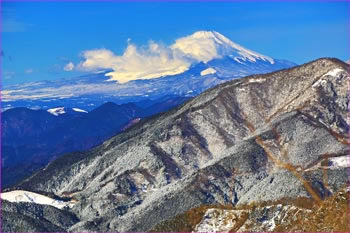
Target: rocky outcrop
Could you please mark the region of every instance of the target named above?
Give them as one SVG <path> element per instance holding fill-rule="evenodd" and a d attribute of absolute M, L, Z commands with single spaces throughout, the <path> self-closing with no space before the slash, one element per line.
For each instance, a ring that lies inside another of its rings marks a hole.
<path fill-rule="evenodd" d="M 345 189 L 341 189 L 340 191 L 325 199 L 321 203 L 317 203 L 307 198 L 286 199 L 286 198 L 274 201 L 262 202 L 254 202 L 247 205 L 240 205 L 236 206 L 228 205 L 202 205 L 189 210 L 170 219 L 157 224 L 151 231 L 154 232 L 321 232 L 322 230 L 326 232 L 349 232 L 348 215 L 349 190 Z"/>
<path fill-rule="evenodd" d="M 346 185 L 348 164 L 340 161 L 346 161 L 349 152 L 347 107 L 349 102 L 347 97 L 348 65 L 336 59 L 320 59 L 297 67 L 268 74 L 250 76 L 225 83 L 207 91 L 177 108 L 159 116 L 138 123 L 121 134 L 107 141 L 93 150 L 74 158 L 69 154 L 53 162 L 17 187 L 25 190 L 52 192 L 58 195 L 68 194 L 79 201 L 71 210 L 81 221 L 65 230 L 74 231 L 148 231 L 158 224 L 199 205 L 218 203 L 228 205 L 245 204 L 253 202 L 305 197 L 318 202 Z"/>

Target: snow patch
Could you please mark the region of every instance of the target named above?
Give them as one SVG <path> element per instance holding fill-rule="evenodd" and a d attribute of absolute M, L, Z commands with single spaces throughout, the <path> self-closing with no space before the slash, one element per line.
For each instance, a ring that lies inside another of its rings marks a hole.
<path fill-rule="evenodd" d="M 327 81 L 326 79 L 322 79 L 328 76 L 337 77 L 338 77 L 340 73 L 345 71 L 345 70 L 338 68 L 334 68 L 336 69 L 333 69 L 328 72 L 321 77 L 321 79 L 320 79 L 313 84 L 312 87 L 315 88 L 326 83 Z"/>
<path fill-rule="evenodd" d="M 327 159 L 327 160 L 323 160 L 314 166 L 311 167 L 305 170 L 306 172 L 308 171 L 320 169 L 332 169 L 330 170 L 346 168 L 350 167 L 350 159 L 349 155 L 344 155 L 346 156 L 332 157 Z M 323 166 L 322 162 L 326 161 L 328 160 L 328 164 L 324 165 Z"/>
<path fill-rule="evenodd" d="M 345 168 L 350 167 L 350 159 L 348 155 L 344 156 L 329 158 L 330 163 L 331 161 L 330 168 L 331 169 Z"/>
<path fill-rule="evenodd" d="M 311 86 L 314 88 L 321 85 L 326 83 L 327 81 L 323 79 L 321 79 L 317 81 Z"/>
<path fill-rule="evenodd" d="M 266 79 L 250 79 L 249 78 L 248 83 L 261 83 L 266 81 Z"/>
<path fill-rule="evenodd" d="M 56 108 L 48 109 L 47 112 L 51 113 L 51 114 L 56 116 L 67 113 L 65 112 L 65 108 L 63 107 L 58 107 Z"/>
<path fill-rule="evenodd" d="M 87 111 L 77 108 L 72 108 L 73 111 L 79 112 L 88 113 Z"/>
<path fill-rule="evenodd" d="M 43 195 L 27 191 L 21 190 L 14 190 L 16 191 L 4 192 L 6 193 L 1 193 L 1 198 L 2 200 L 6 200 L 10 202 L 26 202 L 40 204 L 45 205 L 49 205 L 55 207 L 59 209 L 64 209 L 62 208 L 68 207 L 70 208 L 74 206 L 74 202 L 72 201 L 66 202 L 59 200 L 54 199 Z"/>
<path fill-rule="evenodd" d="M 329 76 L 327 75 L 337 77 L 339 73 L 344 71 L 345 70 L 338 68 L 336 68 L 328 72 L 324 75 L 322 76 Z"/>
<path fill-rule="evenodd" d="M 209 67 L 211 68 L 204 69 L 206 70 L 201 71 L 200 75 L 203 76 L 210 74 L 215 74 L 217 71 L 213 68 Z"/>

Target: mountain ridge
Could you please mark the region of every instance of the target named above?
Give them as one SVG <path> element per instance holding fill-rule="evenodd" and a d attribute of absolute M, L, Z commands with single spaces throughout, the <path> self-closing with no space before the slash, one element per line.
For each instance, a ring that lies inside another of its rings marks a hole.
<path fill-rule="evenodd" d="M 72 231 L 147 231 L 162 221 L 173 217 L 201 204 L 220 203 L 242 204 L 257 201 L 273 200 L 285 197 L 293 198 L 300 197 L 312 198 L 319 201 L 330 193 L 335 192 L 347 182 L 347 167 L 338 167 L 325 162 L 332 157 L 344 157 L 348 152 L 348 130 L 346 85 L 349 66 L 336 59 L 322 58 L 297 67 L 262 75 L 254 75 L 224 83 L 206 91 L 175 109 L 138 124 L 125 132 L 106 141 L 100 146 L 85 154 L 72 164 L 60 159 L 63 166 L 59 168 L 53 163 L 16 187 L 38 192 L 47 191 L 57 194 L 68 193 L 79 201 L 72 210 L 82 221 L 68 229 Z M 325 168 L 329 178 L 326 183 L 322 177 Z M 98 221 L 99 225 L 92 225 L 93 221 Z"/>

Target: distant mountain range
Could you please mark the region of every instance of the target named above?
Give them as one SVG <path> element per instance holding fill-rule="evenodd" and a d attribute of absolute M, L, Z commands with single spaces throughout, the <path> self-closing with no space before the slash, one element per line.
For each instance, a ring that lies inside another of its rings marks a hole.
<path fill-rule="evenodd" d="M 126 83 L 119 83 L 108 76 L 113 70 L 107 70 L 74 78 L 35 82 L 8 86 L 4 87 L 2 93 L 3 109 L 8 109 L 14 107 L 43 108 L 52 108 L 56 106 L 62 106 L 80 108 L 89 111 L 108 101 L 114 102 L 118 104 L 141 101 L 149 99 L 158 99 L 168 95 L 188 97 L 192 97 L 201 93 L 205 90 L 223 82 L 248 75 L 266 73 L 294 66 L 297 65 L 290 61 L 275 59 L 258 53 L 245 48 L 233 42 L 218 32 L 210 31 L 199 31 L 187 37 L 185 42 L 181 42 L 174 44 L 175 48 L 192 57 L 203 57 L 200 62 L 194 62 L 185 72 L 174 75 L 163 76 L 158 78 L 130 81 Z M 208 44 L 215 49 L 216 56 L 209 60 L 205 59 Z M 187 41 L 197 41 L 193 46 Z"/>
<path fill-rule="evenodd" d="M 167 110 L 184 102 L 189 98 L 184 97 L 166 96 L 164 98 L 153 101 L 145 101 L 141 103 L 131 103 L 119 105 L 111 102 L 106 103 L 89 112 L 76 108 L 58 107 L 46 110 L 34 110 L 27 108 L 21 107 L 10 109 L 2 113 L 2 187 L 6 187 L 30 175 L 36 170 L 44 166 L 50 161 L 65 153 L 75 151 L 83 151 L 99 144 L 110 137 L 130 127 L 142 119 Z"/>

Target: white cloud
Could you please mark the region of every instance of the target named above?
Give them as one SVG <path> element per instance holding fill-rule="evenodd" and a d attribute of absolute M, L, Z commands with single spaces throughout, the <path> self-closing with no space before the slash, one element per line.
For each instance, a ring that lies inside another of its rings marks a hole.
<path fill-rule="evenodd" d="M 72 71 L 74 69 L 75 65 L 71 62 L 70 62 L 64 66 L 64 71 Z"/>
<path fill-rule="evenodd" d="M 118 80 L 121 84 L 132 80 L 141 79 L 148 79 L 155 78 L 167 75 L 174 75 L 183 72 L 188 69 L 192 62 L 191 60 L 183 56 L 183 54 L 157 43 L 151 41 L 146 48 L 139 48 L 133 44 L 129 44 L 124 52 L 121 56 L 115 55 L 112 51 L 105 49 L 99 49 L 86 51 L 82 54 L 84 61 L 80 63 L 79 68 L 84 70 L 113 69 L 113 71 L 107 74 L 113 80 Z"/>

